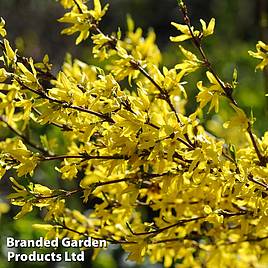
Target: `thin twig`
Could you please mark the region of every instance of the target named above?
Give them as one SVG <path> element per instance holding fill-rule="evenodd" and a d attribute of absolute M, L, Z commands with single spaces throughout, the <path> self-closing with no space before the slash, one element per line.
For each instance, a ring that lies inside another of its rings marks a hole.
<path fill-rule="evenodd" d="M 152 234 L 156 235 L 167 230 L 172 228 L 175 227 L 184 225 L 186 223 L 194 221 L 198 221 L 198 220 L 206 218 L 208 216 L 199 216 L 201 217 L 197 217 L 188 219 L 184 219 L 180 220 L 177 222 L 171 225 L 161 228 L 152 231 L 146 232 L 139 232 L 137 233 L 132 230 L 128 222 L 127 224 L 126 222 L 127 226 L 132 234 L 138 236 L 148 235 L 152 235 Z"/>
<path fill-rule="evenodd" d="M 43 148 L 29 140 L 29 139 L 17 130 L 10 125 L 4 118 L 3 116 L 0 116 L 0 121 L 6 124 L 9 129 L 15 134 L 19 137 L 27 144 L 31 147 L 37 150 L 47 156 L 52 156 L 50 157 L 54 156 L 50 154 L 49 151 L 44 148 Z"/>
<path fill-rule="evenodd" d="M 50 161 L 66 159 L 77 159 L 94 160 L 128 160 L 129 158 L 128 156 L 120 155 L 110 155 L 112 156 L 107 155 L 103 156 L 93 156 L 86 154 L 82 154 L 78 155 L 65 155 L 47 156 L 41 156 L 40 159 L 42 161 Z"/>
<path fill-rule="evenodd" d="M 138 242 L 132 241 L 120 240 L 116 240 L 112 238 L 102 237 L 104 238 L 94 237 L 86 232 L 80 232 L 65 225 L 66 224 L 57 223 L 56 221 L 56 227 L 59 226 L 63 228 L 64 229 L 69 231 L 81 235 L 79 236 L 89 237 L 96 240 L 104 240 L 113 244 L 135 244 Z"/>
<path fill-rule="evenodd" d="M 30 91 L 51 102 L 58 103 L 56 104 L 61 104 L 61 107 L 73 109 L 78 111 L 87 113 L 93 115 L 94 115 L 100 118 L 105 119 L 105 121 L 112 123 L 114 123 L 114 120 L 110 117 L 104 114 L 94 111 L 87 109 L 83 107 L 77 106 L 70 103 L 53 98 L 49 96 L 45 93 L 42 91 L 35 90 L 29 87 L 24 84 L 19 80 L 16 80 L 21 86 Z"/>
<path fill-rule="evenodd" d="M 264 187 L 267 191 L 268 189 L 268 184 L 266 184 L 255 179 L 254 178 L 252 174 L 249 174 L 248 177 L 249 180 L 259 185 L 260 186 Z"/>
<path fill-rule="evenodd" d="M 223 82 L 221 80 L 212 66 L 212 65 L 204 51 L 201 44 L 201 40 L 202 39 L 197 36 L 195 36 L 192 28 L 191 21 L 188 15 L 188 11 L 186 5 L 183 3 L 180 7 L 181 13 L 182 11 L 184 21 L 188 28 L 192 38 L 192 40 L 195 46 L 198 50 L 203 60 L 205 65 L 209 71 L 210 71 L 221 87 L 225 93 L 225 96 L 229 99 L 232 104 L 239 108 L 240 108 L 235 100 L 232 95 L 232 88 L 231 88 Z M 249 135 L 253 145 L 255 151 L 258 157 L 261 166 L 266 166 L 268 159 L 265 158 L 261 153 L 252 132 L 252 125 L 249 119 L 248 120 L 248 126 L 247 131 Z"/>
<path fill-rule="evenodd" d="M 42 199 L 50 199 L 62 197 L 67 197 L 71 196 L 75 194 L 83 191 L 83 189 L 75 189 L 77 190 L 68 191 L 64 190 L 60 190 L 60 193 L 54 195 L 48 196 L 43 196 L 34 194 L 34 195 L 36 198 L 41 200 Z"/>

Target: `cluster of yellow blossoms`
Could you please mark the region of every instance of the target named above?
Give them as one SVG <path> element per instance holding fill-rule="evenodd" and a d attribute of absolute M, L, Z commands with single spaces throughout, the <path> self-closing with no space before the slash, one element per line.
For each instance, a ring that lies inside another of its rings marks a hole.
<path fill-rule="evenodd" d="M 178 1 L 185 24 L 172 23 L 181 34 L 170 39 L 175 43 L 190 39 L 198 50 L 198 56 L 179 45 L 185 59 L 173 68 L 159 68 L 161 54 L 155 42 L 155 34 L 151 30 L 144 39 L 141 28 L 136 29 L 132 20 L 128 17 L 128 30 L 124 37 L 121 32 L 111 35 L 104 34 L 98 26 L 108 7 L 103 8 L 98 0 L 94 0 L 92 10 L 81 0 L 61 0 L 61 5 L 69 11 L 59 21 L 71 24 L 62 33 L 67 34 L 79 33 L 76 44 L 92 37 L 94 58 L 108 62 L 103 69 L 69 57 L 58 74 L 54 77 L 47 55 L 40 64 L 19 55 L 6 38 L 5 21 L 1 19 L 0 28 L 2 55 L 0 59 L 3 66 L 0 70 L 0 128 L 8 128 L 13 135 L 0 139 L 0 176 L 4 176 L 7 170 L 16 171 L 17 179 L 10 178 L 15 192 L 8 195 L 14 205 L 21 206 L 21 211 L 15 216 L 16 220 L 39 206 L 45 213 L 44 220 L 47 224 L 41 225 L 47 232 L 47 238 L 68 236 L 75 239 L 91 236 L 121 245 L 129 254 L 129 259 L 141 263 L 147 255 L 151 262 L 163 262 L 166 268 L 174 264 L 178 267 L 263 267 L 258 265 L 267 265 L 268 225 L 268 131 L 261 139 L 254 135 L 251 121 L 232 96 L 236 81 L 232 85 L 222 81 L 211 65 L 202 47 L 203 38 L 214 33 L 215 20 L 211 19 L 208 24 L 201 19 L 201 29 L 197 30 L 192 26 L 184 2 Z M 219 102 L 223 97 L 228 100 L 236 115 L 224 124 L 226 128 L 239 127 L 247 142 L 237 148 L 210 134 L 199 122 L 198 115 L 208 104 L 210 110 L 219 111 Z M 51 189 L 36 182 L 35 173 L 40 164 L 48 161 L 55 161 L 55 167 L 61 174 L 61 179 L 78 181 L 77 189 Z M 183 78 L 200 68 L 206 69 L 207 82 L 197 82 L 199 93 L 196 98 L 199 105 L 194 113 L 187 115 L 184 109 L 187 97 Z M 53 142 L 43 136 L 39 143 L 34 142 L 27 133 L 41 125 L 48 125 L 61 130 L 68 148 L 64 155 L 54 149 Z M 85 203 L 99 200 L 89 212 L 72 210 L 67 207 L 68 200 L 79 193 Z M 268 46 L 259 41 L 256 52 L 249 53 L 262 61 L 258 68 L 263 69 L 268 63 Z"/>

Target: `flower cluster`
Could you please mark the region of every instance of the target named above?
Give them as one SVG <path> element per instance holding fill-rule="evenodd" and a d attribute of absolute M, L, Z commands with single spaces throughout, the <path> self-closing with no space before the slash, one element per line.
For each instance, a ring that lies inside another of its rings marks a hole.
<path fill-rule="evenodd" d="M 128 17 L 128 31 L 123 37 L 120 32 L 110 35 L 103 33 L 98 25 L 107 9 L 101 7 L 99 0 L 94 0 L 92 10 L 81 0 L 60 0 L 61 5 L 69 10 L 59 21 L 73 25 L 62 32 L 69 35 L 78 32 L 77 44 L 88 38 L 92 38 L 94 58 L 106 60 L 103 68 L 68 57 L 57 75 L 52 75 L 48 55 L 39 63 L 19 55 L 6 38 L 5 21 L 1 19 L 0 28 L 2 55 L 0 59 L 3 65 L 0 71 L 0 125 L 15 135 L 0 140 L 0 175 L 4 176 L 7 170 L 16 171 L 16 179 L 10 178 L 15 192 L 8 195 L 12 203 L 22 208 L 15 220 L 38 207 L 44 211 L 44 225 L 37 225 L 47 231 L 48 238 L 69 236 L 76 239 L 88 236 L 105 239 L 111 243 L 120 244 L 129 254 L 129 259 L 141 263 L 147 255 L 152 262 L 163 262 L 166 268 L 176 262 L 178 267 L 256 267 L 267 260 L 268 230 L 267 222 L 268 216 L 268 131 L 260 139 L 254 134 L 252 122 L 233 97 L 234 86 L 222 81 L 213 68 L 202 47 L 202 40 L 213 33 L 216 19 L 211 19 L 208 25 L 201 19 L 201 29 L 197 30 L 191 24 L 185 4 L 179 1 L 185 24 L 171 23 L 181 32 L 177 37 L 171 37 L 171 41 L 180 42 L 190 39 L 197 48 L 198 55 L 179 46 L 185 58 L 172 68 L 160 68 L 161 54 L 155 42 L 155 34 L 151 30 L 145 38 L 140 28 L 135 29 L 132 19 Z M 235 116 L 223 125 L 227 128 L 237 127 L 248 141 L 237 148 L 210 134 L 200 123 L 198 116 L 206 106 L 218 113 L 220 100 L 224 98 L 229 102 Z M 78 189 L 51 189 L 36 182 L 35 173 L 42 162 L 58 160 L 55 167 L 63 180 L 77 181 Z M 199 104 L 195 112 L 186 115 L 184 107 L 187 100 L 184 78 L 198 69 L 205 69 L 208 81 L 196 83 L 199 90 L 196 100 Z M 54 145 L 58 142 L 41 135 L 39 142 L 32 140 L 27 133 L 42 124 L 61 131 L 68 148 L 64 153 Z M 86 204 L 95 198 L 99 200 L 89 212 L 70 210 L 66 204 L 73 195 L 80 195 Z M 259 41 L 257 51 L 249 54 L 262 60 L 257 68 L 263 69 L 267 64 L 267 45 Z"/>

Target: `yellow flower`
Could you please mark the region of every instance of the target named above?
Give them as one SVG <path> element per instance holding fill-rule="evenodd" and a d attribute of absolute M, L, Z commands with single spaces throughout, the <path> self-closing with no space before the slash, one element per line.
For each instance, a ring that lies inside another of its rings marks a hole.
<path fill-rule="evenodd" d="M 4 20 L 1 16 L 0 29 L 0 35 L 3 37 L 5 37 L 7 33 L 5 29 L 4 30 L 5 22 Z"/>
<path fill-rule="evenodd" d="M 77 0 L 76 2 L 77 4 L 73 6 L 71 11 L 66 13 L 63 17 L 58 20 L 61 22 L 68 23 L 73 25 L 65 29 L 60 33 L 64 34 L 71 35 L 77 32 L 81 32 L 80 33 L 76 40 L 76 45 L 77 45 L 84 40 L 88 38 L 90 31 L 90 30 L 94 25 L 96 22 L 100 21 L 106 12 L 108 8 L 107 4 L 102 10 L 99 0 L 94 0 L 94 9 L 92 10 L 88 10 L 88 8 L 81 0 Z M 68 2 L 62 2 L 63 6 L 68 7 L 72 5 Z"/>
<path fill-rule="evenodd" d="M 256 69 L 260 69 L 263 70 L 268 64 L 268 45 L 261 41 L 259 41 L 256 46 L 257 52 L 249 51 L 248 52 L 252 57 L 257 58 L 262 60 L 256 67 Z"/>
<path fill-rule="evenodd" d="M 183 33 L 181 35 L 174 37 L 170 37 L 170 40 L 173 42 L 181 42 L 192 38 L 191 32 L 192 31 L 195 37 L 199 35 L 199 31 L 193 29 L 195 28 L 191 27 L 191 31 L 190 30 L 187 25 L 179 24 L 174 22 L 170 23 L 178 30 Z"/>
<path fill-rule="evenodd" d="M 207 27 L 206 24 L 207 23 L 203 20 L 202 19 L 200 20 L 202 27 L 203 36 L 205 36 L 212 35 L 214 31 L 215 23 L 215 18 L 212 18 L 209 23 Z"/>
<path fill-rule="evenodd" d="M 89 12 L 96 21 L 102 20 L 101 19 L 105 14 L 107 10 L 109 5 L 108 4 L 104 6 L 103 10 L 102 8 L 99 0 L 94 0 L 94 9 L 89 11 Z"/>
<path fill-rule="evenodd" d="M 188 25 L 178 24 L 179 23 L 172 22 L 171 24 L 178 30 L 182 33 L 181 35 L 174 37 L 170 37 L 170 40 L 174 42 L 181 42 L 185 40 L 193 38 L 194 37 L 192 36 L 198 37 L 200 35 L 200 31 L 196 30 L 195 31 L 193 26 L 192 25 L 189 29 Z M 201 32 L 203 36 L 207 36 L 213 34 L 215 25 L 215 20 L 216 19 L 212 18 L 207 26 L 205 21 L 201 19 L 200 22 L 202 26 L 202 30 Z"/>
<path fill-rule="evenodd" d="M 231 103 L 230 105 L 232 106 L 236 113 L 236 116 L 234 117 L 229 121 L 223 124 L 225 125 L 222 125 L 226 128 L 232 128 L 239 127 L 243 130 L 246 131 L 249 125 L 248 119 L 244 111 L 233 104 Z"/>
<path fill-rule="evenodd" d="M 212 85 L 209 87 L 207 87 L 203 86 L 202 80 L 197 83 L 197 86 L 200 91 L 200 92 L 197 96 L 197 101 L 200 102 L 200 107 L 201 109 L 207 105 L 210 101 L 209 113 L 213 107 L 215 107 L 215 111 L 218 112 L 219 106 L 219 97 L 223 90 L 220 85 L 218 81 L 214 76 L 213 74 L 208 71 L 207 70 L 206 74 L 209 80 Z"/>
<path fill-rule="evenodd" d="M 196 55 L 182 47 L 183 46 L 179 46 L 179 47 L 183 54 L 186 58 L 186 60 L 183 60 L 183 62 L 176 65 L 175 68 L 175 69 L 179 69 L 182 70 L 183 73 L 188 73 L 193 72 L 198 69 L 201 65 L 202 61 L 199 60 Z"/>

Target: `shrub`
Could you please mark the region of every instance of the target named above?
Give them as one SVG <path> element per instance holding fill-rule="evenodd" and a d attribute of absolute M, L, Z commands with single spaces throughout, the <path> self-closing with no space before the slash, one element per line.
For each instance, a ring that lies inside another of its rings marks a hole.
<path fill-rule="evenodd" d="M 76 45 L 89 38 L 94 42 L 92 52 L 95 58 L 102 62 L 103 68 L 82 62 L 69 56 L 56 76 L 51 71 L 52 66 L 47 55 L 40 63 L 19 55 L 6 38 L 5 21 L 1 20 L 0 29 L 3 66 L 0 70 L 1 127 L 8 128 L 14 135 L 0 141 L 1 159 L 0 173 L 2 177 L 7 170 L 16 171 L 16 179 L 10 177 L 15 192 L 8 195 L 13 205 L 20 206 L 21 210 L 14 218 L 19 219 L 37 207 L 42 210 L 45 223 L 36 227 L 47 230 L 46 238 L 65 237 L 80 239 L 88 236 L 98 239 L 106 239 L 109 243 L 120 244 L 129 255 L 130 260 L 142 262 L 147 255 L 151 262 L 163 262 L 166 268 L 177 262 L 178 267 L 249 267 L 264 263 L 267 257 L 267 242 L 268 238 L 267 219 L 268 131 L 260 139 L 253 132 L 254 117 L 246 115 L 233 96 L 237 83 L 237 70 L 234 71 L 232 84 L 222 81 L 209 60 L 203 47 L 203 39 L 213 34 L 215 23 L 214 17 L 207 23 L 202 19 L 199 31 L 192 26 L 185 3 L 177 1 L 185 24 L 171 23 L 178 31 L 178 36 L 170 38 L 172 42 L 192 41 L 196 53 L 179 46 L 185 59 L 172 68 L 159 68 L 161 53 L 155 43 L 155 34 L 151 30 L 144 39 L 141 28 L 136 28 L 131 18 L 127 18 L 128 30 L 124 35 L 119 31 L 110 35 L 103 33 L 99 25 L 109 6 L 101 7 L 99 0 L 95 0 L 91 10 L 82 0 L 61 0 L 61 5 L 69 11 L 59 20 L 70 25 L 61 32 L 68 35 L 78 33 Z M 235 129 L 246 140 L 237 147 L 209 133 L 198 118 L 208 105 L 208 112 L 219 110 L 219 104 L 223 98 L 227 100 L 235 114 L 224 126 L 226 131 Z M 53 189 L 39 183 L 35 173 L 41 163 L 52 161 L 62 180 L 78 181 L 75 189 Z M 195 112 L 186 115 L 184 107 L 187 101 L 184 79 L 198 69 L 206 70 L 207 82 L 197 82 L 198 93 L 196 99 L 199 104 Z M 56 146 L 59 142 L 42 135 L 39 142 L 34 141 L 29 134 L 41 125 L 47 125 L 61 130 L 67 147 L 66 152 Z M 257 68 L 263 70 L 268 63 L 268 45 L 259 41 L 255 52 L 249 51 L 250 55 L 261 60 Z M 84 204 L 97 199 L 90 212 L 67 208 L 74 195 L 82 196 Z"/>

